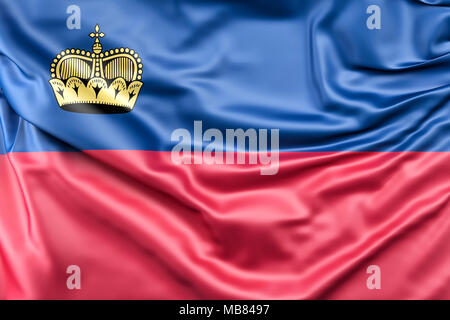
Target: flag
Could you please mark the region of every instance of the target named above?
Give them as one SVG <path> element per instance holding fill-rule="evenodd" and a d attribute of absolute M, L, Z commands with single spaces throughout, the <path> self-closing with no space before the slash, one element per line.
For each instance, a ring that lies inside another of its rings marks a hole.
<path fill-rule="evenodd" d="M 12 1 L 0 0 L 0 299 L 450 299 L 450 253 L 450 1 L 388 0 L 299 1 L 291 0 L 145 1 Z"/>

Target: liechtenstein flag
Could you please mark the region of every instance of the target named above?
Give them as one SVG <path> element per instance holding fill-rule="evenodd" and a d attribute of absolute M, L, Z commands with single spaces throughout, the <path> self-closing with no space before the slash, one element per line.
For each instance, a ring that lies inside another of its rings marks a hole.
<path fill-rule="evenodd" d="M 0 0 L 0 299 L 450 299 L 450 0 L 129 0 L 17 1 Z"/>

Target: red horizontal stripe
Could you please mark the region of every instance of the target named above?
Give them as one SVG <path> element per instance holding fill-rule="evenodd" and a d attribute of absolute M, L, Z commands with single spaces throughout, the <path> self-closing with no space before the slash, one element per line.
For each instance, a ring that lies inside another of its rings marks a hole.
<path fill-rule="evenodd" d="M 0 298 L 116 298 L 191 299 L 229 298 L 244 299 L 350 298 L 450 298 L 450 206 L 450 153 L 405 152 L 401 153 L 340 152 L 314 153 L 281 153 L 279 174 L 261 177 L 258 165 L 173 165 L 168 152 L 132 151 L 89 151 L 82 153 L 45 152 L 37 153 L 11 153 L 0 157 Z M 66 266 L 79 265 L 82 271 L 82 290 L 66 289 Z M 381 268 L 381 290 L 368 290 L 366 268 L 373 263 Z"/>

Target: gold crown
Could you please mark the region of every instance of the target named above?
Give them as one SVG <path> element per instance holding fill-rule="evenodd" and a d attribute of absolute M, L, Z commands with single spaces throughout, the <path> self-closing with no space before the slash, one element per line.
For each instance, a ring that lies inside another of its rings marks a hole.
<path fill-rule="evenodd" d="M 128 48 L 118 48 L 103 52 L 102 46 L 99 39 L 105 36 L 104 32 L 99 32 L 99 26 L 95 25 L 95 32 L 90 33 L 90 37 L 95 39 L 91 52 L 78 49 L 67 49 L 58 54 L 51 64 L 50 70 L 52 79 L 48 81 L 52 87 L 59 106 L 64 110 L 82 113 L 123 113 L 130 112 L 134 106 L 143 83 L 140 81 L 142 77 L 142 60 L 136 52 Z"/>

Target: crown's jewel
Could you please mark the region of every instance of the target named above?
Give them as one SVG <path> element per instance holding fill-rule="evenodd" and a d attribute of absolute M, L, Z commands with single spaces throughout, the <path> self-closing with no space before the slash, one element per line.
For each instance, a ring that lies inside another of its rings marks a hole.
<path fill-rule="evenodd" d="M 90 35 L 89 35 L 91 38 L 95 37 L 96 39 L 94 43 L 92 48 L 93 52 L 97 54 L 102 52 L 102 46 L 99 40 L 99 37 L 103 38 L 105 35 L 103 32 L 99 33 L 99 28 L 98 23 L 95 27 L 95 33 L 90 33 Z"/>
<path fill-rule="evenodd" d="M 52 79 L 49 80 L 58 103 L 63 110 L 85 113 L 122 113 L 129 112 L 133 109 L 142 85 L 142 60 L 134 50 L 127 48 L 119 48 L 103 51 L 100 41 L 105 35 L 100 29 L 96 24 L 94 31 L 88 35 L 95 39 L 92 48 L 92 52 L 78 49 L 67 49 L 60 52 L 52 62 L 50 70 Z"/>

